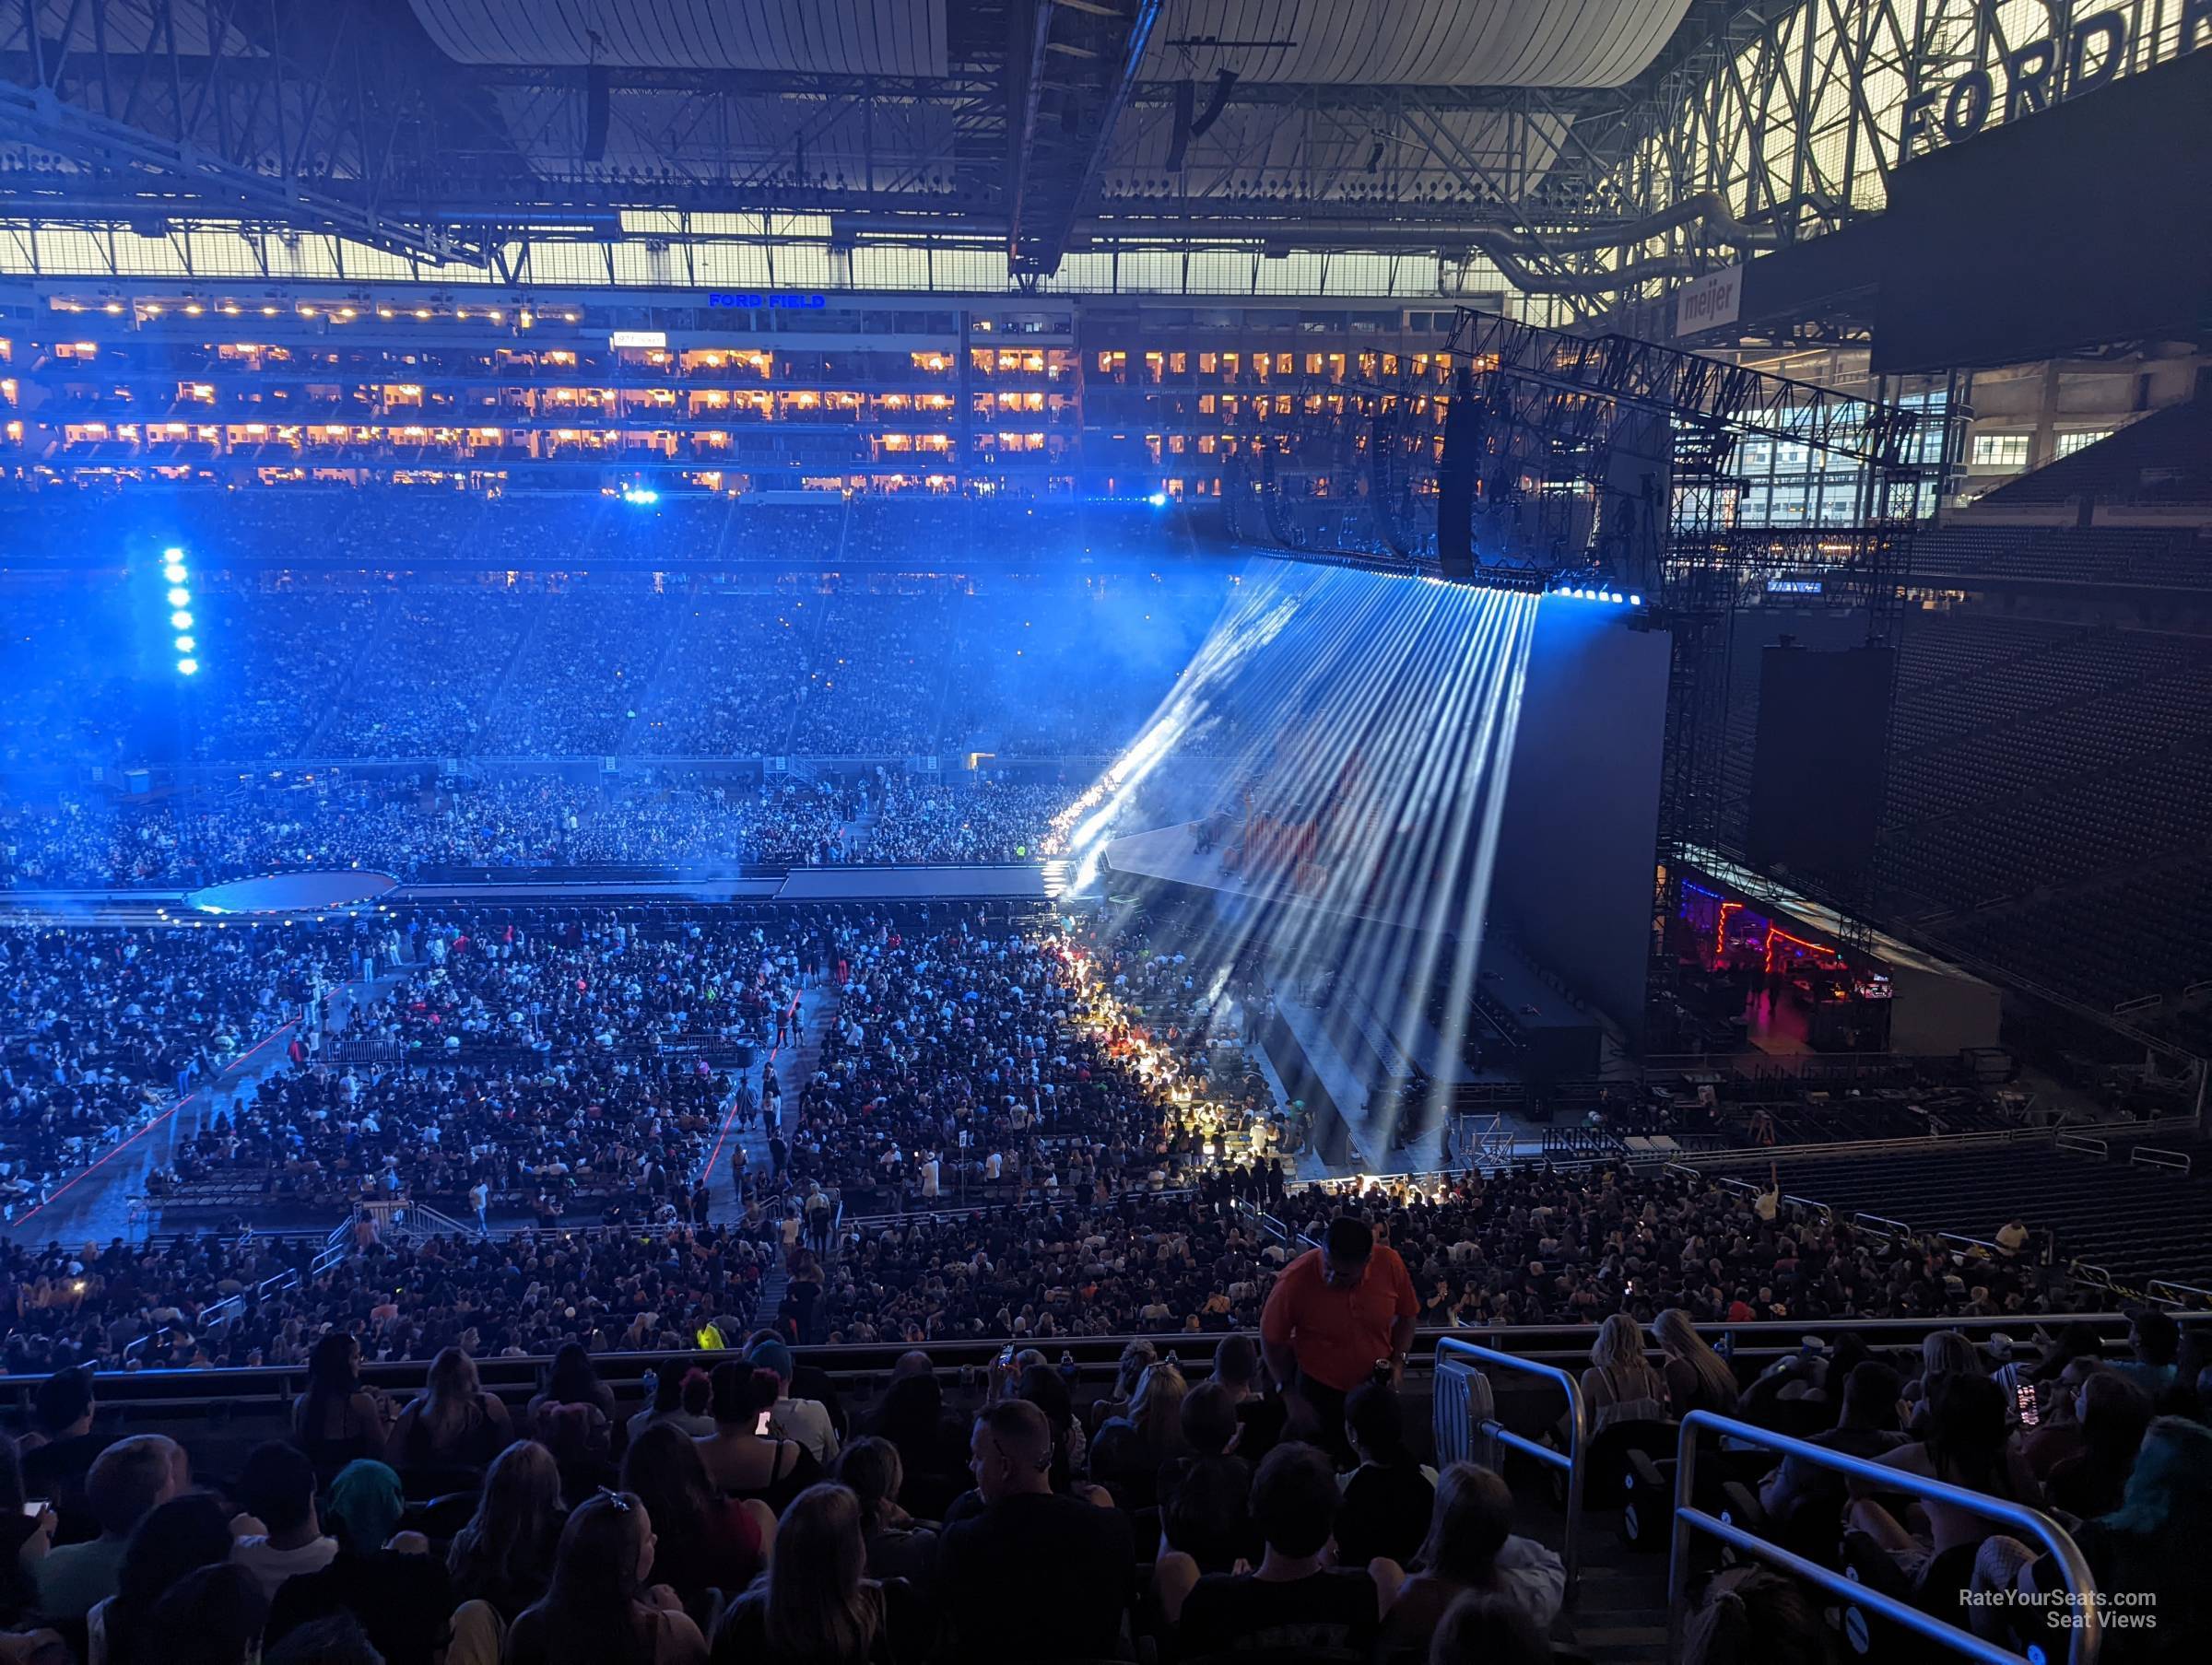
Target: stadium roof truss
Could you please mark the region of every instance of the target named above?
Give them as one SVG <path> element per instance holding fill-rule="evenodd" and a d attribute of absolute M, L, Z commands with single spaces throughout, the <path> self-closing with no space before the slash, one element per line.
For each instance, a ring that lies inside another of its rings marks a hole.
<path fill-rule="evenodd" d="M 317 273 L 529 280 L 532 250 L 562 243 L 676 245 L 818 241 L 832 259 L 818 287 L 862 281 L 834 258 L 871 244 L 996 257 L 912 287 L 1039 287 L 1084 251 L 1426 255 L 1444 294 L 1513 288 L 1562 297 L 1581 312 L 1880 207 L 1912 95 L 1981 68 L 2003 101 L 2007 59 L 2052 29 L 2065 0 L 601 0 L 582 10 L 520 0 L 0 0 L 0 225 L 18 229 L 0 269 L 191 276 L 182 246 L 205 232 L 261 240 L 268 276 L 300 276 L 268 240 L 326 239 Z M 2121 73 L 2178 51 L 2188 0 L 2132 0 Z M 46 247 L 32 234 L 49 227 L 97 232 Z M 606 282 L 644 281 L 610 253 Z"/>

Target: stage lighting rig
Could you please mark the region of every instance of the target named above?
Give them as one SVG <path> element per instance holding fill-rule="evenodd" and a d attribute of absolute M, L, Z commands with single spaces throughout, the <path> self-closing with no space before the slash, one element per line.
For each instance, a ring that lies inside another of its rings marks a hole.
<path fill-rule="evenodd" d="M 175 667 L 177 674 L 190 678 L 199 673 L 198 647 L 188 565 L 183 548 L 172 545 L 163 549 L 160 575 L 167 586 L 165 599 L 169 610 L 168 620 L 174 634 Z"/>

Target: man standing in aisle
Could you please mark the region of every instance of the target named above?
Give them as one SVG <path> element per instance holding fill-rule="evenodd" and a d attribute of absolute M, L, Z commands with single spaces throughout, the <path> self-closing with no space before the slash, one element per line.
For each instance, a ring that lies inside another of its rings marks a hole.
<path fill-rule="evenodd" d="M 1269 1372 L 1283 1388 L 1290 1409 L 1287 1437 L 1309 1440 L 1333 1454 L 1341 1469 L 1352 1464 L 1344 1425 L 1345 1399 L 1350 1390 L 1382 1373 L 1394 1386 L 1400 1381 L 1414 1336 L 1418 1303 L 1403 1260 L 1388 1244 L 1378 1244 L 1369 1225 L 1347 1214 L 1330 1221 L 1321 1247 L 1293 1259 L 1278 1277 L 1263 1309 L 1260 1328 L 1263 1352 Z"/>

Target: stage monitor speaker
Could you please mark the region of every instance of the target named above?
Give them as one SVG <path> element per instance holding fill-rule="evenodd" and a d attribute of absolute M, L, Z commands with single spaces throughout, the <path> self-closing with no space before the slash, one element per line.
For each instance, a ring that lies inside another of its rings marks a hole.
<path fill-rule="evenodd" d="M 1895 650 L 1877 646 L 1818 652 L 1788 641 L 1763 649 L 1746 842 L 1754 865 L 1784 868 L 1834 890 L 1853 891 L 1871 868 L 1883 806 L 1888 709 L 1895 666 Z"/>
<path fill-rule="evenodd" d="M 1481 424 L 1469 370 L 1464 365 L 1455 370 L 1443 428 L 1442 450 L 1438 476 L 1438 553 L 1441 575 L 1448 580 L 1471 580 L 1474 575 L 1472 528 Z"/>

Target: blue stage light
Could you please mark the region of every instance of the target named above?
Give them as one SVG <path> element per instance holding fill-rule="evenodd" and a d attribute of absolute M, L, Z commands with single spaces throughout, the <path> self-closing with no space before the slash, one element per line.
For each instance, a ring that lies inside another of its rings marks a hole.
<path fill-rule="evenodd" d="M 164 560 L 174 562 L 182 562 L 184 558 L 184 550 L 179 546 L 169 546 L 163 550 Z"/>
<path fill-rule="evenodd" d="M 1631 593 L 1629 598 L 1629 604 L 1640 607 L 1642 604 L 1642 597 L 1639 594 Z"/>
<path fill-rule="evenodd" d="M 196 649 L 195 638 L 189 635 L 178 635 L 174 643 L 176 651 L 182 654 L 192 654 Z"/>
<path fill-rule="evenodd" d="M 180 608 L 188 606 L 192 599 L 190 590 L 178 585 L 168 592 L 168 600 L 172 608 Z"/>
<path fill-rule="evenodd" d="M 194 620 L 192 614 L 188 611 L 179 610 L 171 613 L 170 619 L 171 627 L 178 631 L 188 631 L 193 627 Z"/>
<path fill-rule="evenodd" d="M 1165 508 L 1169 500 L 1168 495 L 1163 491 L 1156 491 L 1147 498 L 1148 504 L 1156 508 Z"/>
<path fill-rule="evenodd" d="M 621 493 L 624 502 L 643 507 L 659 501 L 659 493 L 652 488 L 641 487 L 628 487 Z"/>
<path fill-rule="evenodd" d="M 1624 603 L 1625 597 L 1620 592 L 1609 592 L 1608 599 L 1612 604 L 1620 604 Z"/>
<path fill-rule="evenodd" d="M 199 668 L 196 659 L 190 657 L 179 658 L 176 668 L 180 674 L 186 676 L 195 675 Z"/>
<path fill-rule="evenodd" d="M 163 575 L 166 580 L 172 585 L 184 583 L 189 576 L 186 568 L 179 562 L 171 561 L 164 569 Z"/>

